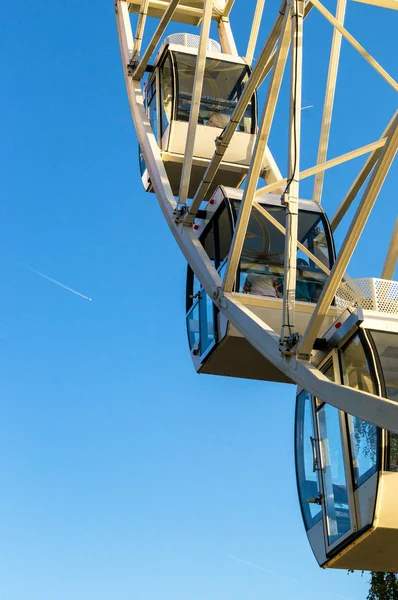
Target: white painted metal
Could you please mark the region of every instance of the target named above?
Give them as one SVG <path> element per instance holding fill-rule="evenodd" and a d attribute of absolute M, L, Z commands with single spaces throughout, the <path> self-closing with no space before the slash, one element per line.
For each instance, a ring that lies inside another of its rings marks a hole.
<path fill-rule="evenodd" d="M 342 37 L 341 32 L 334 28 L 333 35 L 325 97 L 317 161 L 318 164 L 326 162 L 329 138 L 331 126 L 335 92 L 338 69 Z M 324 170 L 316 174 L 314 182 L 313 200 L 320 203 L 321 202 L 324 177 Z M 337 0 L 336 20 L 343 25 L 346 8 L 346 0 Z"/>
<path fill-rule="evenodd" d="M 291 66 L 290 111 L 289 149 L 288 170 L 288 180 L 284 194 L 284 199 L 286 206 L 286 214 L 285 221 L 286 225 L 285 248 L 283 311 L 283 318 L 281 332 L 281 348 L 288 354 L 295 343 L 293 339 L 295 333 L 295 307 L 298 217 L 299 179 L 300 162 L 301 130 L 302 64 L 303 52 L 303 27 L 304 5 L 302 0 L 292 0 L 290 6 L 292 23 L 291 32 L 292 39 Z"/>
<path fill-rule="evenodd" d="M 254 54 L 259 32 L 260 26 L 261 21 L 264 9 L 265 0 L 257 0 L 256 5 L 252 26 L 246 52 L 246 59 L 249 65 L 251 65 L 253 61 Z"/>
<path fill-rule="evenodd" d="M 397 116 L 386 143 L 382 151 L 351 224 L 331 272 L 330 277 L 324 288 L 306 332 L 299 346 L 299 352 L 304 356 L 309 357 L 315 340 L 318 335 L 323 318 L 331 304 L 346 270 L 350 259 L 354 251 L 376 199 L 396 153 L 398 145 L 398 116 Z"/>
<path fill-rule="evenodd" d="M 381 277 L 384 279 L 391 279 L 393 278 L 398 258 L 398 220 L 397 218 L 395 225 L 388 250 L 383 268 Z"/>
<path fill-rule="evenodd" d="M 149 0 L 143 0 L 139 10 L 139 16 L 136 31 L 134 43 L 133 54 L 132 59 L 135 60 L 139 59 L 143 36 L 144 31 L 147 17 L 148 10 Z"/>
<path fill-rule="evenodd" d="M 316 174 L 339 165 L 369 152 L 378 150 L 384 146 L 386 138 L 381 139 L 344 154 L 329 160 L 324 163 L 316 165 L 304 170 L 299 173 L 299 180 L 302 180 Z M 256 197 L 260 196 L 266 193 L 270 193 L 287 184 L 288 179 L 284 178 L 257 189 L 255 196 Z M 378 152 L 372 166 L 373 167 L 379 154 Z"/>
<path fill-rule="evenodd" d="M 184 156 L 184 162 L 182 170 L 179 194 L 179 204 L 185 205 L 187 200 L 190 181 L 196 134 L 203 84 L 206 62 L 206 53 L 208 42 L 210 29 L 213 1 L 211 0 L 204 0 L 204 7 L 203 18 L 201 28 L 199 48 L 196 63 L 191 105 Z"/>
<path fill-rule="evenodd" d="M 224 292 L 222 281 L 192 227 L 196 213 L 220 165 L 251 98 L 273 66 L 276 66 L 269 83 L 268 98 L 256 146 L 252 151 L 250 188 L 246 193 L 245 211 L 250 214 L 256 192 L 257 179 L 260 174 L 264 153 L 272 167 L 266 175 L 267 186 L 261 189 L 261 193 L 271 188 L 283 190 L 287 182 L 282 176 L 266 146 L 276 100 L 274 96 L 279 88 L 287 32 L 290 27 L 285 18 L 292 5 L 284 2 L 247 83 L 229 124 L 218 138 L 216 148 L 189 209 L 189 214 L 183 224 L 175 222 L 175 213 L 177 206 L 164 164 L 164 153 L 159 147 L 145 112 L 140 80 L 167 24 L 172 18 L 184 22 L 199 25 L 203 15 L 203 0 L 178 1 L 149 0 L 148 15 L 159 17 L 161 21 L 133 76 L 129 75 L 128 66 L 132 57 L 134 43 L 126 1 L 116 0 L 116 11 L 122 57 L 130 106 L 138 138 L 150 180 L 167 223 L 188 262 L 207 293 L 216 304 L 222 316 L 259 352 L 288 378 L 317 397 L 346 412 L 398 433 L 398 403 L 361 391 L 339 385 L 328 380 L 312 362 L 293 355 L 288 359 L 279 350 L 280 334 L 250 309 L 250 296 L 230 292 L 235 270 L 230 266 Z M 311 317 L 301 348 L 303 355 L 310 356 L 319 328 L 319 322 L 330 309 L 330 304 L 339 286 L 347 265 L 396 151 L 397 143 L 397 116 L 380 140 L 369 145 L 324 162 L 299 173 L 299 168 L 293 169 L 291 157 L 289 175 L 295 175 L 295 181 L 323 171 L 367 152 L 372 153 L 354 184 L 355 191 L 345 205 L 351 202 L 369 174 L 373 171 L 360 205 L 315 311 Z M 215 0 L 211 17 L 217 21 L 223 51 L 233 55 L 236 51 L 228 19 L 233 0 Z M 323 6 L 318 0 L 312 0 L 304 6 L 304 17 L 314 5 L 342 36 L 346 38 L 396 90 L 397 84 Z M 298 244 L 293 232 L 287 254 L 293 261 Z M 130 10 L 137 12 L 144 6 L 139 0 L 130 3 Z M 372 312 L 372 318 L 377 320 L 380 328 L 388 326 L 380 320 L 380 313 Z M 239 253 L 233 249 L 231 255 L 236 263 Z M 290 149 L 293 143 L 291 126 L 289 135 Z M 301 78 L 301 63 L 298 59 L 297 66 Z M 296 128 L 297 141 L 300 145 L 299 133 Z M 243 238 L 244 226 L 238 234 Z M 293 197 L 294 187 L 289 191 Z"/>
<path fill-rule="evenodd" d="M 355 38 L 355 37 L 344 28 L 323 5 L 319 0 L 310 0 L 311 2 L 319 11 L 343 36 L 363 57 L 397 92 L 398 90 L 398 84 L 385 70 Z"/>
<path fill-rule="evenodd" d="M 138 65 L 134 71 L 134 79 L 139 81 L 142 77 L 153 53 L 159 42 L 161 37 L 172 18 L 174 13 L 178 6 L 179 0 L 170 0 L 170 3 L 167 7 L 157 29 L 156 30 L 143 56 Z"/>
<path fill-rule="evenodd" d="M 381 149 L 385 142 L 385 141 L 398 114 L 397 110 L 381 136 L 380 142 L 384 142 L 380 146 L 376 145 L 372 148 L 372 152 L 363 166 L 342 202 L 330 222 L 332 230 L 334 232 L 341 221 L 370 174 L 380 155 Z"/>
<path fill-rule="evenodd" d="M 373 5 L 379 7 L 383 8 L 387 8 L 395 10 L 398 10 L 398 0 L 355 0 L 355 1 Z"/>
<path fill-rule="evenodd" d="M 242 249 L 252 209 L 252 204 L 263 162 L 279 92 L 285 66 L 290 43 L 290 35 L 291 25 L 289 12 L 286 10 L 278 52 L 275 56 L 275 61 L 271 80 L 260 127 L 256 142 L 250 167 L 247 182 L 231 247 L 229 260 L 224 280 L 224 291 L 230 292 L 233 288 L 236 272 Z"/>

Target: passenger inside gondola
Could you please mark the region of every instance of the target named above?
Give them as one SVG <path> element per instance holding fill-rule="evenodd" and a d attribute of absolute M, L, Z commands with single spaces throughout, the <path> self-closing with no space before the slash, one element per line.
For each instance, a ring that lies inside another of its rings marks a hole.
<path fill-rule="evenodd" d="M 284 285 L 284 256 L 285 236 L 283 232 L 279 230 L 271 220 L 267 220 L 263 214 L 253 208 L 241 256 L 240 271 L 240 292 L 271 297 L 282 297 Z M 321 293 L 327 275 L 326 271 L 331 267 L 330 260 L 331 251 L 326 243 L 325 226 L 322 215 L 318 213 L 300 210 L 299 216 L 298 239 L 308 252 L 306 255 L 302 250 L 298 250 L 297 265 L 296 297 L 297 301 L 316 303 Z M 285 218 L 285 209 L 281 206 L 266 206 L 266 212 L 283 226 Z M 324 271 L 322 265 L 328 268 Z M 238 211 L 240 206 L 235 206 Z"/>
<path fill-rule="evenodd" d="M 227 125 L 241 95 L 245 84 L 249 76 L 249 71 L 248 67 L 207 57 L 198 121 L 199 124 L 223 129 Z M 192 97 L 192 83 L 194 79 L 196 56 L 182 53 L 174 53 L 178 76 L 178 93 L 177 120 L 188 121 L 190 112 Z M 237 130 L 252 134 L 252 107 L 249 103 L 244 117 Z M 166 109 L 170 104 L 171 93 L 166 90 L 163 96 L 163 103 L 165 111 L 171 113 Z M 167 80 L 171 80 L 164 72 L 163 79 L 167 87 Z"/>

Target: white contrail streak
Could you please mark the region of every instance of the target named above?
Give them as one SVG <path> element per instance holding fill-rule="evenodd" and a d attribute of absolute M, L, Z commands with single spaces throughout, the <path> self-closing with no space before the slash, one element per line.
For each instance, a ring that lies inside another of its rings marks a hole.
<path fill-rule="evenodd" d="M 278 576 L 279 577 L 280 575 L 277 573 L 271 570 L 269 570 L 259 565 L 241 559 L 233 555 L 227 554 L 225 556 L 235 561 L 246 565 L 260 570 L 267 573 Z M 299 583 L 300 582 L 296 579 L 284 576 L 280 576 L 284 579 L 288 581 L 293 581 L 291 582 Z"/>
<path fill-rule="evenodd" d="M 92 300 L 93 299 L 77 291 L 54 279 L 27 265 L 20 263 L 21 265 L 22 266 L 41 277 L 46 279 L 78 296 L 91 302 Z"/>
<path fill-rule="evenodd" d="M 308 105 L 303 107 L 300 109 L 302 110 L 308 109 L 314 107 L 314 105 Z"/>

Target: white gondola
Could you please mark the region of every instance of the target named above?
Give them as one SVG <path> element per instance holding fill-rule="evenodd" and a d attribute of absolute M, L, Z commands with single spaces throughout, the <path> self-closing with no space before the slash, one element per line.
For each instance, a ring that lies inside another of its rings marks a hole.
<path fill-rule="evenodd" d="M 266 194 L 256 199 L 261 209 L 253 206 L 238 269 L 234 293 L 239 300 L 276 331 L 280 331 L 282 323 L 282 306 L 285 236 L 282 230 L 286 211 L 278 194 Z M 192 359 L 196 370 L 201 373 L 286 382 L 293 382 L 265 359 L 224 316 L 214 305 L 193 274 L 192 270 L 188 267 L 187 288 L 187 330 Z M 333 239 L 327 217 L 319 203 L 300 199 L 298 237 L 301 246 L 298 250 L 298 261 L 296 292 L 296 325 L 299 332 L 304 333 L 335 258 Z M 220 187 L 208 203 L 202 219 L 198 219 L 195 226 L 198 237 L 221 277 L 227 267 L 228 255 L 243 194 L 242 190 Z M 324 322 L 324 331 L 339 315 L 337 307 L 332 306 Z"/>
<path fill-rule="evenodd" d="M 148 118 L 160 149 L 163 163 L 174 195 L 178 197 L 186 144 L 193 89 L 196 59 L 198 52 L 199 36 L 188 34 L 173 34 L 166 38 L 157 55 L 145 86 L 145 103 Z M 216 148 L 216 141 L 230 120 L 251 71 L 244 59 L 222 53 L 219 44 L 209 39 L 203 86 L 194 146 L 192 168 L 188 193 L 189 199 L 194 196 Z M 256 119 L 256 94 L 248 106 L 216 175 L 206 195 L 208 199 L 219 184 L 238 188 L 247 175 L 254 146 L 257 126 Z M 140 151 L 140 168 L 143 185 L 146 191 L 154 191 L 151 182 L 142 153 Z M 263 168 L 264 177 L 272 158 L 267 150 Z"/>
<path fill-rule="evenodd" d="M 296 468 L 298 489 L 303 518 L 309 541 L 318 563 L 323 567 L 398 572 L 398 436 L 363 420 L 345 413 L 299 389 L 296 408 Z M 313 358 L 327 377 L 344 385 L 398 401 L 398 282 L 371 279 L 344 283 L 342 296 L 336 298 L 341 309 L 345 302 L 352 306 L 355 295 L 355 303 L 367 309 L 346 310 L 324 337 L 324 349 Z"/>

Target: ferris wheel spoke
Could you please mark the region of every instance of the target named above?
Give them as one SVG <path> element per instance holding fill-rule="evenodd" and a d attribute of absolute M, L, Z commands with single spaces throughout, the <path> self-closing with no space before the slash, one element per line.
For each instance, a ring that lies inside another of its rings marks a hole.
<path fill-rule="evenodd" d="M 318 164 L 326 162 L 331 124 L 337 76 L 341 49 L 342 35 L 338 29 L 334 28 L 327 80 L 325 97 L 317 159 Z M 324 178 L 325 173 L 322 171 L 315 176 L 313 195 L 313 200 L 319 203 L 321 202 Z M 336 12 L 336 20 L 343 25 L 346 9 L 346 0 L 338 0 Z"/>

